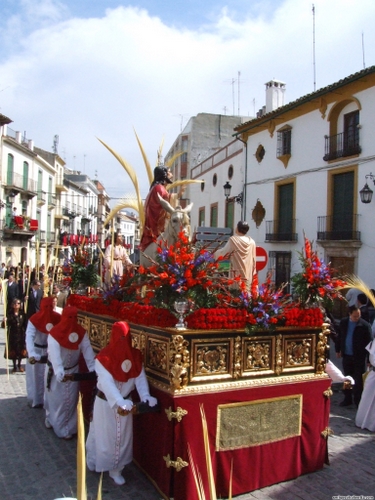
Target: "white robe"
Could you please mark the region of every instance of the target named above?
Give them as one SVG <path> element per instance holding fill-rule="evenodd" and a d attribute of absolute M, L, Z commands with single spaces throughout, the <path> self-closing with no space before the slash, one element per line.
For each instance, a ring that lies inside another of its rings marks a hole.
<path fill-rule="evenodd" d="M 132 266 L 132 263 L 129 257 L 125 248 L 121 245 L 114 245 L 113 256 L 112 276 L 116 275 L 122 277 L 124 273 L 124 266 Z M 112 249 L 112 245 L 109 245 L 106 249 L 104 258 L 105 268 L 106 266 L 105 282 L 110 285 L 111 281 L 111 267 Z"/>
<path fill-rule="evenodd" d="M 90 470 L 99 472 L 115 470 L 120 470 L 133 460 L 133 415 L 122 416 L 117 413 L 117 408 L 124 405 L 124 399 L 130 399 L 129 393 L 136 388 L 142 401 L 149 396 L 149 387 L 144 368 L 136 379 L 132 378 L 125 382 L 116 381 L 97 359 L 94 365 L 98 376 L 98 388 L 106 395 L 107 401 L 96 396 L 94 407 L 93 419 L 90 425 L 86 446 L 87 465 Z"/>
<path fill-rule="evenodd" d="M 33 407 L 44 404 L 44 395 L 45 383 L 44 379 L 46 363 L 40 363 L 30 364 L 28 360 L 26 363 L 26 386 L 28 403 Z M 42 357 L 47 355 L 47 343 L 48 335 L 38 331 L 34 325 L 29 320 L 26 331 L 26 347 L 28 354 L 28 358 L 34 357 L 38 362 Z M 45 346 L 44 348 L 36 347 L 35 344 Z"/>
<path fill-rule="evenodd" d="M 253 280 L 254 274 L 256 274 L 256 245 L 254 240 L 250 237 L 245 235 L 236 234 L 231 236 L 223 248 L 221 248 L 214 253 L 215 258 L 221 256 L 223 257 L 228 254 L 231 254 L 230 259 L 231 268 L 230 273 L 230 278 L 241 277 L 246 283 L 249 290 Z"/>
<path fill-rule="evenodd" d="M 46 417 L 49 421 L 54 431 L 58 437 L 63 438 L 77 433 L 77 409 L 79 386 L 79 382 L 75 381 L 59 382 L 55 374 L 62 372 L 69 374 L 80 372 L 78 363 L 81 351 L 86 362 L 89 371 L 94 371 L 95 367 L 95 356 L 89 340 L 88 334 L 86 332 L 77 350 L 72 350 L 62 347 L 50 334 L 48 337 L 48 354 L 49 360 L 52 364 L 54 372 L 51 380 L 50 389 L 45 389 L 45 403 Z M 47 369 L 46 378 L 48 373 Z"/>
<path fill-rule="evenodd" d="M 366 430 L 375 431 L 375 371 L 371 370 L 366 379 L 364 384 L 364 388 L 362 393 L 355 420 L 356 426 Z M 366 348 L 370 352 L 369 360 L 373 368 L 375 365 L 375 341 L 371 341 Z"/>

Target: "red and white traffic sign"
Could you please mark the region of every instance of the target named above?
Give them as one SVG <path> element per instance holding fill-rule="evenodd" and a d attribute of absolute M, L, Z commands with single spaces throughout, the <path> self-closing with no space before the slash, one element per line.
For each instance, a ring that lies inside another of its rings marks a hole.
<path fill-rule="evenodd" d="M 262 270 L 266 267 L 268 260 L 268 256 L 267 252 L 263 247 L 257 246 L 256 249 L 256 271 L 258 272 Z"/>

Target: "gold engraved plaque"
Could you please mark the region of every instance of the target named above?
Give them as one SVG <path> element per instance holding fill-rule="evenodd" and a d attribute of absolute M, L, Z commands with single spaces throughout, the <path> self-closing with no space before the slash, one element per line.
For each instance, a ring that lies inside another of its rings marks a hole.
<path fill-rule="evenodd" d="M 218 406 L 216 441 L 216 451 L 221 451 L 244 448 L 261 445 L 278 441 L 301 435 L 302 409 L 303 398 L 301 394 L 289 396 L 222 405 Z"/>

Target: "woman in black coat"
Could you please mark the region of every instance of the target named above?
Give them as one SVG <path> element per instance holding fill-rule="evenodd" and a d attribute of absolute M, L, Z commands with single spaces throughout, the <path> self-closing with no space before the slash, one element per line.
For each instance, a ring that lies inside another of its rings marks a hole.
<path fill-rule="evenodd" d="M 25 340 L 26 318 L 25 314 L 21 311 L 21 301 L 15 297 L 10 305 L 10 309 L 7 315 L 7 319 L 6 323 L 7 329 L 7 344 L 8 350 L 5 348 L 4 358 L 13 360 L 13 373 L 18 372 L 24 372 L 24 369 L 21 365 L 22 359 L 26 358 L 27 354 Z"/>

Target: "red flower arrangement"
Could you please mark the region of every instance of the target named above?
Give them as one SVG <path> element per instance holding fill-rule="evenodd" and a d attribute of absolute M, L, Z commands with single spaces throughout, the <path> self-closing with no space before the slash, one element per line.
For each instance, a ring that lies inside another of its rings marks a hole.
<path fill-rule="evenodd" d="M 70 295 L 69 302 L 80 310 L 148 326 L 174 327 L 176 322 L 173 304 L 176 299 L 184 297 L 190 301 L 191 309 L 186 318 L 188 329 L 246 329 L 250 331 L 272 331 L 276 326 L 309 327 L 320 327 L 324 321 L 321 309 L 315 306 L 319 299 L 330 300 L 341 295 L 335 288 L 345 282 L 332 276 L 332 269 L 321 262 L 316 253 L 312 250 L 310 241 L 305 238 L 305 253 L 301 255 L 303 271 L 293 278 L 294 291 L 299 297 L 298 302 L 293 302 L 290 296 L 283 293 L 282 289 L 276 290 L 269 276 L 259 289 L 253 288 L 250 293 L 239 279 L 235 290 L 230 287 L 234 282 L 218 274 L 219 259 L 215 260 L 212 255 L 202 249 L 194 249 L 184 235 L 180 233 L 178 242 L 170 247 L 159 246 L 157 259 L 149 269 L 140 268 L 139 274 L 128 274 L 121 279 L 112 290 L 103 297 Z"/>
<path fill-rule="evenodd" d="M 158 246 L 156 259 L 149 268 L 140 267 L 136 283 L 139 289 L 146 284 L 147 290 L 143 297 L 143 301 L 159 307 L 167 308 L 174 312 L 174 301 L 183 298 L 189 300 L 192 308 L 211 308 L 231 299 L 229 288 L 235 281 L 222 276 L 219 272 L 219 265 L 222 258 L 216 259 L 207 249 L 194 247 L 185 234 L 180 232 L 176 243 L 167 247 L 162 241 Z"/>
<path fill-rule="evenodd" d="M 302 267 L 302 272 L 295 274 L 291 280 L 293 287 L 293 292 L 298 298 L 300 307 L 313 306 L 319 304 L 326 306 L 336 298 L 343 298 L 338 288 L 345 286 L 345 282 L 342 280 L 333 276 L 334 271 L 329 264 L 327 265 L 319 259 L 317 252 L 313 250 L 311 242 L 304 236 L 305 243 L 304 246 L 304 252 L 300 253 L 300 260 Z"/>

